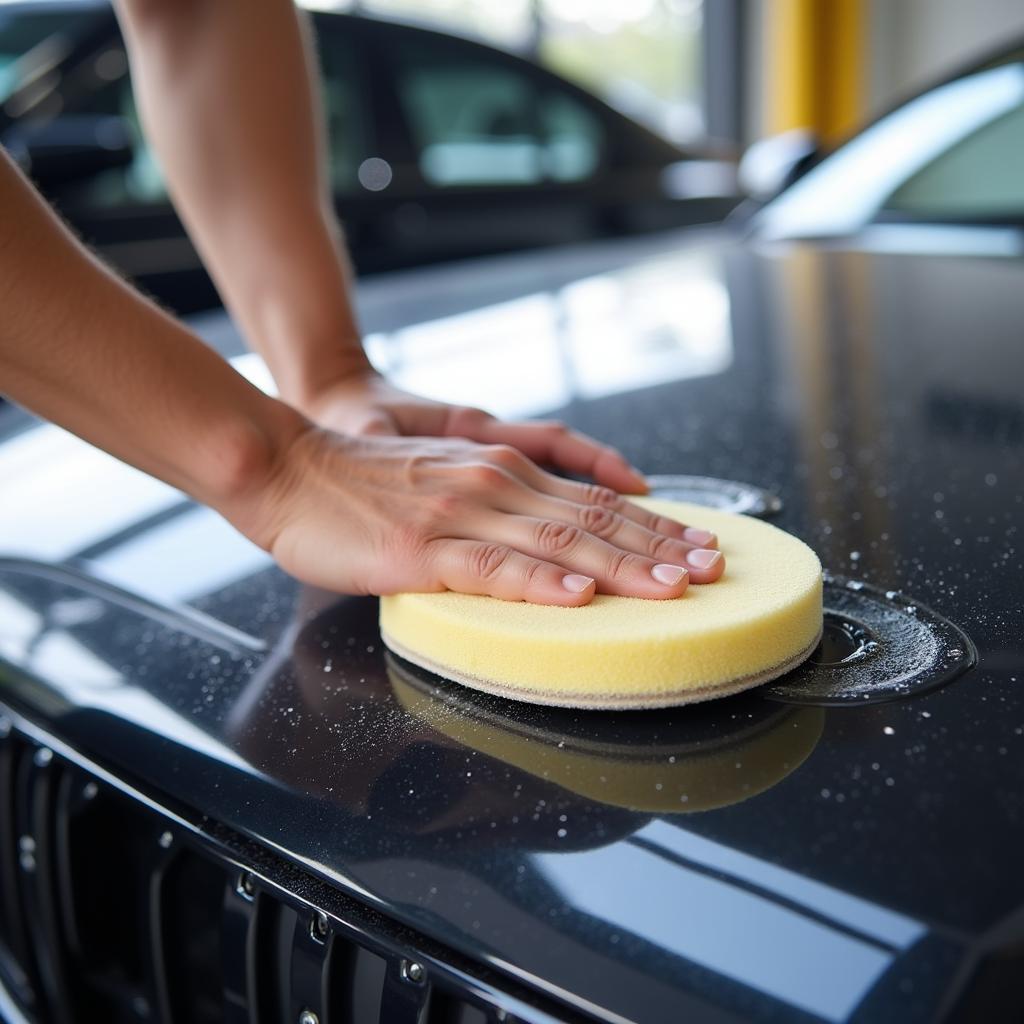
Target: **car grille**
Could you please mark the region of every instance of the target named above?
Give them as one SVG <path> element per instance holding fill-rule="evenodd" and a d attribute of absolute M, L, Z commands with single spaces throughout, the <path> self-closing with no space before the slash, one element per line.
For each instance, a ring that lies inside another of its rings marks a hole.
<path fill-rule="evenodd" d="M 165 1024 L 228 1022 L 311 1024 L 482 1024 L 589 1020 L 381 915 L 266 849 L 207 820 L 170 809 L 0 706 L 0 1018 L 58 1024 L 159 1021 Z"/>

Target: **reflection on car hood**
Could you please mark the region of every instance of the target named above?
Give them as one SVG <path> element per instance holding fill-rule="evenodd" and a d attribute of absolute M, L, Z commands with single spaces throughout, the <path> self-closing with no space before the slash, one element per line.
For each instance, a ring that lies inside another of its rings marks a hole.
<path fill-rule="evenodd" d="M 717 239 L 687 244 L 672 238 L 392 276 L 363 288 L 362 307 L 374 358 L 405 386 L 513 414 L 549 410 L 613 444 L 650 473 L 691 473 L 750 481 L 780 494 L 784 507 L 776 522 L 810 542 L 830 570 L 914 595 L 964 627 L 979 648 L 980 666 L 947 688 L 898 703 L 842 708 L 787 707 L 753 694 L 674 711 L 605 714 L 526 707 L 446 685 L 387 655 L 379 640 L 376 602 L 301 588 L 211 513 L 50 426 L 24 431 L 1 445 L 0 691 L 100 762 L 268 844 L 419 929 L 610 1019 L 675 1020 L 691 1015 L 911 1021 L 932 1019 L 940 1008 L 990 1005 L 991 963 L 1019 946 L 1024 905 L 1024 705 L 1021 458 L 1024 436 L 1021 261 L 1013 259 L 746 247 Z"/>

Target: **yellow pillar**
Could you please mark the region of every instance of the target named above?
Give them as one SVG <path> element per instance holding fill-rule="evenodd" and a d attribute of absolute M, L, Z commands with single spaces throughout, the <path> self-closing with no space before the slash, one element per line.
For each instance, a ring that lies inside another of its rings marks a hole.
<path fill-rule="evenodd" d="M 865 43 L 868 0 L 766 0 L 767 23 L 766 40 L 768 48 L 765 64 L 767 78 L 767 122 L 770 134 L 801 127 L 812 130 L 826 143 L 835 143 L 859 126 L 865 112 Z"/>

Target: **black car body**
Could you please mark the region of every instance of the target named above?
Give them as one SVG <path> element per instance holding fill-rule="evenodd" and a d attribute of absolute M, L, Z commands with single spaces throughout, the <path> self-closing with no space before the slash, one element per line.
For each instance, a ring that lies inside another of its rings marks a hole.
<path fill-rule="evenodd" d="M 737 202 L 734 166 L 710 149 L 681 150 L 565 80 L 524 59 L 483 44 L 418 27 L 351 15 L 312 12 L 322 74 L 331 183 L 357 271 L 373 272 L 461 257 L 716 221 Z M 79 2 L 18 3 L 0 10 L 0 69 L 6 64 L 8 82 L 0 70 L 0 142 L 21 157 L 28 171 L 85 240 L 151 294 L 181 313 L 217 306 L 216 294 L 168 201 L 162 177 L 138 127 L 122 41 L 109 3 Z"/>
<path fill-rule="evenodd" d="M 704 1021 L 998 1022 L 1019 1020 L 1024 1006 L 1024 563 L 1023 238 L 1015 225 L 885 224 L 815 242 L 757 235 L 755 222 L 745 234 L 687 232 L 382 276 L 359 287 L 369 352 L 401 384 L 456 401 L 468 398 L 508 415 L 554 410 L 577 427 L 615 443 L 647 472 L 749 481 L 781 498 L 775 521 L 816 548 L 828 573 L 829 638 L 813 669 L 776 687 L 681 710 L 606 714 L 536 708 L 475 694 L 408 667 L 381 648 L 375 600 L 338 597 L 298 586 L 211 512 L 59 431 L 10 416 L 0 455 L 0 703 L 0 995 L 12 1020 L 399 1022 Z M 197 323 L 224 352 L 241 350 L 226 319 Z M 247 356 L 238 365 L 258 381 L 263 367 Z"/>

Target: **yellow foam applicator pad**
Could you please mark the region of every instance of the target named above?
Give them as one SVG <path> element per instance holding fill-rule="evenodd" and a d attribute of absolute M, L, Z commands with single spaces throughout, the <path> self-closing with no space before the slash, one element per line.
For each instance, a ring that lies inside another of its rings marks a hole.
<path fill-rule="evenodd" d="M 802 662 L 816 648 L 822 629 L 822 569 L 816 554 L 800 540 L 760 520 L 682 503 L 638 498 L 639 503 L 666 516 L 715 531 L 728 565 L 722 579 L 712 584 L 691 584 L 682 598 L 664 601 L 597 595 L 588 606 L 573 608 L 534 605 L 453 593 L 395 595 L 381 599 L 380 622 L 383 641 L 398 655 L 433 672 L 473 688 L 532 703 L 589 708 L 641 708 L 686 704 L 735 693 L 773 679 Z"/>

